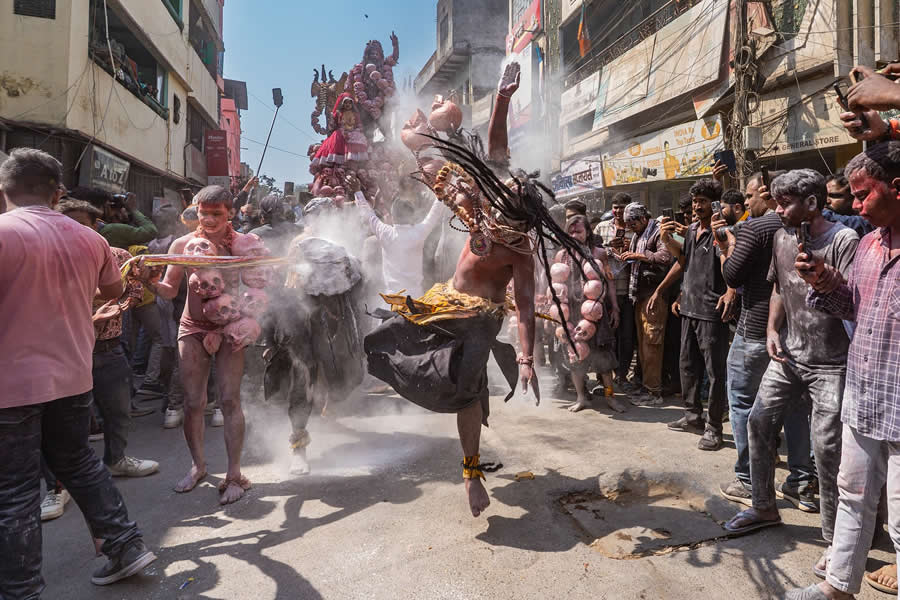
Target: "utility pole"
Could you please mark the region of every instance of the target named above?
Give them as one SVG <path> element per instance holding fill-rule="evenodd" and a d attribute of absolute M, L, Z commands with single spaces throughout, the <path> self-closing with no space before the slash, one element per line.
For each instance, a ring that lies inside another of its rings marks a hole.
<path fill-rule="evenodd" d="M 747 0 L 737 0 L 737 21 L 734 26 L 735 30 L 736 46 L 734 50 L 734 62 L 735 92 L 730 131 L 731 135 L 730 145 L 735 154 L 737 170 L 736 176 L 742 188 L 747 175 L 753 172 L 755 165 L 755 157 L 753 152 L 745 150 L 744 130 L 749 124 L 749 113 L 748 100 L 751 92 L 755 92 L 757 71 L 754 41 L 747 30 Z"/>

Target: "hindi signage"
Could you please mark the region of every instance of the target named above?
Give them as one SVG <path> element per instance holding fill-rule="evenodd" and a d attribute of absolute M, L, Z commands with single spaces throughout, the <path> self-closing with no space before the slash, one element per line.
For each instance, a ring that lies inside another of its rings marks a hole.
<path fill-rule="evenodd" d="M 601 162 L 601 155 L 588 155 L 577 159 L 562 161 L 560 173 L 551 179 L 551 185 L 557 199 L 564 199 L 599 190 L 603 188 Z"/>

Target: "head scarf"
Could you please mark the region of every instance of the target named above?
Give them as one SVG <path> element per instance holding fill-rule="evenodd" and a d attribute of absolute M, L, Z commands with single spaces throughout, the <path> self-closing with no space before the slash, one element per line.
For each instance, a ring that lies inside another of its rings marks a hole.
<path fill-rule="evenodd" d="M 646 208 L 639 202 L 630 202 L 625 208 L 623 218 L 625 222 L 627 222 L 639 219 L 648 215 Z"/>

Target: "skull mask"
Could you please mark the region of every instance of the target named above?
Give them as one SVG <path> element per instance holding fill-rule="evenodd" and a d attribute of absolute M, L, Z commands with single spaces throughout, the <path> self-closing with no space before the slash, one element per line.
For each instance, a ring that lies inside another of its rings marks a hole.
<path fill-rule="evenodd" d="M 250 267 L 241 270 L 241 278 L 244 284 L 251 288 L 261 289 L 267 287 L 274 274 L 273 268 L 262 266 L 260 267 Z"/>
<path fill-rule="evenodd" d="M 212 323 L 218 325 L 225 325 L 240 318 L 239 306 L 237 300 L 232 296 L 228 294 L 223 294 L 215 298 L 204 301 L 202 311 L 205 318 Z"/>
<path fill-rule="evenodd" d="M 232 244 L 232 251 L 235 256 L 262 256 L 268 254 L 259 237 L 252 233 L 241 235 L 236 237 Z"/>
<path fill-rule="evenodd" d="M 210 240 L 204 238 L 196 237 L 188 241 L 184 248 L 183 253 L 187 255 L 198 256 L 218 256 L 218 251 L 216 247 Z"/>
<path fill-rule="evenodd" d="M 198 269 L 190 276 L 188 284 L 190 291 L 202 299 L 211 299 L 219 296 L 225 291 L 225 283 L 222 272 L 217 269 Z"/>

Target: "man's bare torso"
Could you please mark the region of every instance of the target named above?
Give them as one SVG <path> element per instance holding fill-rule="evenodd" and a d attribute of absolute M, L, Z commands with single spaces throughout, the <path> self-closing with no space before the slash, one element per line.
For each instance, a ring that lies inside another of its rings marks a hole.
<path fill-rule="evenodd" d="M 509 283 L 513 278 L 515 267 L 527 265 L 528 269 L 533 271 L 533 257 L 515 252 L 500 244 L 494 244 L 490 254 L 483 257 L 475 255 L 467 243 L 461 253 L 453 279 L 453 287 L 460 292 L 489 299 L 495 302 L 504 302 L 506 298 L 506 291 Z"/>

